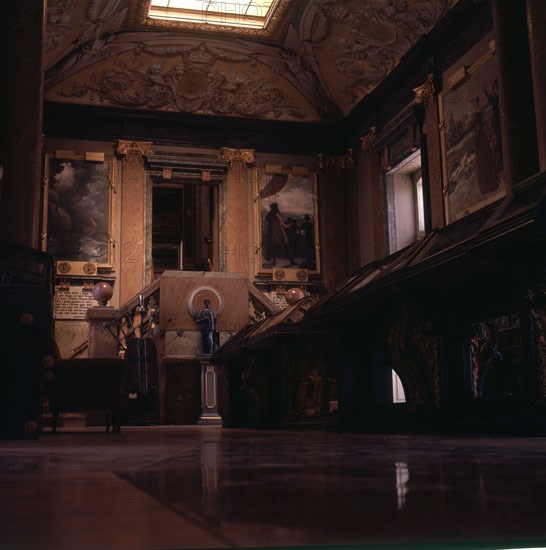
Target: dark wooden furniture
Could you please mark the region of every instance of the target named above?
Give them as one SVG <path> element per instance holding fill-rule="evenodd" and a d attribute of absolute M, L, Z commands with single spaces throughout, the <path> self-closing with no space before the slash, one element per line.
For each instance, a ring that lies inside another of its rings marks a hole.
<path fill-rule="evenodd" d="M 125 368 L 125 361 L 117 358 L 91 358 L 87 359 L 58 359 L 48 373 L 45 389 L 50 409 L 53 415 L 52 432 L 56 431 L 58 417 L 61 412 L 105 412 L 107 416 L 106 431 L 109 431 L 109 417 L 112 421 L 112 431 L 120 433 L 120 408 L 122 403 L 121 384 L 122 378 Z"/>
<path fill-rule="evenodd" d="M 50 255 L 33 249 L 9 243 L 0 242 L 0 302 L 1 306 L 0 325 L 0 348 L 2 352 L 2 359 L 0 367 L 0 438 L 18 438 L 37 437 L 38 433 L 44 365 L 51 364 L 55 355 L 55 348 L 52 336 L 52 315 L 51 310 L 53 270 L 53 260 Z"/>

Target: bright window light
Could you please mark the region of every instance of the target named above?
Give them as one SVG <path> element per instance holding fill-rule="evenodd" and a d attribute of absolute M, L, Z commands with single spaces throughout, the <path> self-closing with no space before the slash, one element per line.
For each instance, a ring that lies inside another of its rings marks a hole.
<path fill-rule="evenodd" d="M 229 2 L 210 0 L 151 0 L 148 14 L 150 18 L 176 21 L 261 29 L 266 27 L 277 5 L 280 0 L 241 0 L 237 2 Z"/>

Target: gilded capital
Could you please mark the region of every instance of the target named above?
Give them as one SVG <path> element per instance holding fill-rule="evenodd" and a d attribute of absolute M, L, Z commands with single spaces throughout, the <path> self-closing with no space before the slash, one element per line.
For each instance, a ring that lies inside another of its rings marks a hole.
<path fill-rule="evenodd" d="M 429 74 L 425 83 L 417 87 L 413 90 L 415 94 L 415 104 L 424 104 L 426 105 L 429 98 L 435 96 L 434 78 L 432 74 Z"/>
<path fill-rule="evenodd" d="M 340 171 L 347 169 L 350 165 L 354 164 L 353 152 L 350 148 L 345 156 L 341 156 L 319 155 L 319 167 L 322 169 L 334 169 Z"/>
<path fill-rule="evenodd" d="M 372 127 L 367 134 L 364 135 L 360 138 L 361 142 L 362 149 L 364 152 L 368 152 L 372 149 L 372 145 L 376 137 L 376 127 Z"/>
<path fill-rule="evenodd" d="M 235 161 L 239 161 L 246 165 L 250 165 L 255 163 L 255 149 L 245 149 L 225 148 L 225 147 L 221 149 L 222 153 L 222 159 L 226 161 L 230 167 Z"/>
<path fill-rule="evenodd" d="M 143 159 L 143 157 L 153 154 L 153 143 L 148 141 L 146 142 L 135 142 L 131 141 L 119 140 L 117 146 L 117 153 L 122 156 L 124 156 L 126 161 L 130 155 L 138 155 L 139 159 Z"/>

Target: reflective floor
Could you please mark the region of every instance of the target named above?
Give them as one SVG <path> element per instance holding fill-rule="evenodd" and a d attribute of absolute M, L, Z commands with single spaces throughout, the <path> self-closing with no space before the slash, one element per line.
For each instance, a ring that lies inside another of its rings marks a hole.
<path fill-rule="evenodd" d="M 449 548 L 501 548 L 546 547 L 546 438 L 526 438 L 366 435 L 311 431 L 302 432 L 242 430 L 191 426 L 126 428 L 121 435 L 103 433 L 99 428 L 80 431 L 62 430 L 56 435 L 47 433 L 32 441 L 0 441 L 0 548 L 185 548 L 355 545 L 422 548 L 427 543 L 434 549 L 450 542 Z"/>

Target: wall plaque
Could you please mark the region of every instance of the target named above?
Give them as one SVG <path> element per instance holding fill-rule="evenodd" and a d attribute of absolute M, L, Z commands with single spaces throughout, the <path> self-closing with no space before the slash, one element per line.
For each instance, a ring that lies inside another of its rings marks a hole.
<path fill-rule="evenodd" d="M 64 285 L 55 285 L 54 306 L 54 319 L 86 319 L 87 309 L 94 307 L 98 305 L 97 301 L 93 298 L 92 289 L 88 290 L 81 285 L 71 285 L 68 287 Z"/>

